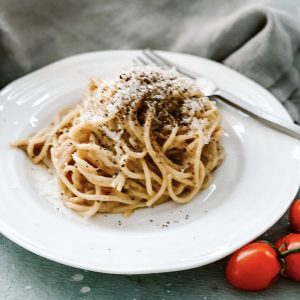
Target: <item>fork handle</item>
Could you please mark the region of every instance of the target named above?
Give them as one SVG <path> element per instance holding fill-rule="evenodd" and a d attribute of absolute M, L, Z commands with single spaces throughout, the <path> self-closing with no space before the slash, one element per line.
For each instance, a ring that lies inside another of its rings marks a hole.
<path fill-rule="evenodd" d="M 230 106 L 231 106 L 245 113 L 255 119 L 265 124 L 270 127 L 290 136 L 295 138 L 300 139 L 300 126 L 293 123 L 285 120 L 270 113 L 263 110 L 259 109 L 254 106 L 247 103 L 229 92 L 220 89 L 217 93 L 209 97 L 218 99 Z"/>

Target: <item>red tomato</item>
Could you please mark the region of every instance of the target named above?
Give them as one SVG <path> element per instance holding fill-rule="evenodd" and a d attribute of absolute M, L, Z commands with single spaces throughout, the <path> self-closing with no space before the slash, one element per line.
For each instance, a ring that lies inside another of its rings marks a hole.
<path fill-rule="evenodd" d="M 277 278 L 281 269 L 281 265 L 277 257 L 277 253 L 272 246 L 263 242 L 255 242 L 247 245 L 236 251 L 230 258 L 226 268 L 226 275 L 227 279 L 231 285 L 242 290 L 257 291 L 265 289 L 271 285 Z"/>
<path fill-rule="evenodd" d="M 289 278 L 300 282 L 300 234 L 295 233 L 291 233 L 283 237 L 276 242 L 275 245 L 279 250 L 284 258 L 285 262 L 285 266 L 283 270 L 283 274 L 287 277 Z"/>
<path fill-rule="evenodd" d="M 289 222 L 291 227 L 294 232 L 296 232 L 300 233 L 300 199 L 294 201 L 290 208 L 289 215 Z"/>

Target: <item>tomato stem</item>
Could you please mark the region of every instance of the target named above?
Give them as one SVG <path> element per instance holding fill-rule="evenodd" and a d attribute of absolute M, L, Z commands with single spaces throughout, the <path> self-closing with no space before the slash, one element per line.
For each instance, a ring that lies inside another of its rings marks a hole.
<path fill-rule="evenodd" d="M 289 255 L 292 254 L 296 253 L 300 253 L 300 248 L 297 248 L 293 249 L 287 250 L 281 253 L 280 252 L 280 257 L 284 258 Z"/>
<path fill-rule="evenodd" d="M 274 244 L 266 240 L 261 240 L 257 242 L 262 243 L 264 243 L 268 245 L 274 249 L 278 255 L 280 255 L 280 251 L 276 248 Z"/>

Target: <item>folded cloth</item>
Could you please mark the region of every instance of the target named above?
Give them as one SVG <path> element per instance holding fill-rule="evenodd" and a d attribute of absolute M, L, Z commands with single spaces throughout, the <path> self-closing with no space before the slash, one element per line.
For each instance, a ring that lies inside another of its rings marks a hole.
<path fill-rule="evenodd" d="M 295 18 L 269 5 L 261 5 L 262 1 L 249 0 L 245 1 L 241 0 L 221 1 L 215 0 L 205 1 L 191 0 L 187 1 L 175 0 L 134 1 L 76 0 L 33 0 L 23 1 L 21 5 L 19 0 L 1 0 L 0 7 L 0 87 L 12 80 L 37 68 L 62 57 L 82 52 L 117 48 L 142 48 L 149 47 L 191 53 L 219 61 L 253 79 L 271 91 L 286 107 L 295 121 L 300 122 L 300 25 Z"/>
<path fill-rule="evenodd" d="M 179 37 L 175 50 L 184 51 L 188 44 L 188 40 L 193 41 L 190 47 L 191 51 L 205 57 L 221 62 L 258 82 L 273 93 L 286 107 L 295 121 L 299 122 L 300 102 L 300 24 L 290 16 L 275 9 L 265 6 L 251 6 L 236 11 L 221 18 L 214 18 L 206 22 L 201 29 L 201 34 L 196 35 L 200 28 L 197 25 L 189 24 Z"/>

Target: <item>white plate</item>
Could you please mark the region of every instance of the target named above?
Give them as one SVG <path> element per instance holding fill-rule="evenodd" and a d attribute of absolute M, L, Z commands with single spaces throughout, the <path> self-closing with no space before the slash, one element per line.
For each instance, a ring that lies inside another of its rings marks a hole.
<path fill-rule="evenodd" d="M 152 209 L 142 209 L 136 212 L 129 218 L 125 218 L 121 215 L 100 215 L 89 220 L 84 220 L 62 206 L 58 196 L 48 190 L 56 190 L 56 181 L 50 181 L 47 172 L 31 165 L 24 153 L 9 147 L 9 143 L 27 135 L 50 122 L 57 111 L 80 100 L 80 96 L 90 77 L 110 77 L 124 67 L 131 65 L 131 60 L 140 52 L 136 51 L 109 51 L 82 54 L 59 61 L 30 74 L 10 84 L 0 92 L 0 151 L 1 155 L 0 182 L 0 230 L 7 237 L 23 247 L 39 255 L 64 264 L 90 270 L 112 273 L 132 274 L 173 271 L 191 268 L 210 263 L 223 257 L 260 235 L 278 220 L 288 207 L 299 186 L 300 178 L 300 147 L 299 142 L 263 126 L 245 115 L 221 105 L 225 134 L 223 140 L 226 152 L 226 159 L 222 166 L 214 173 L 212 185 L 188 204 L 180 205 L 170 202 Z M 221 86 L 247 101 L 290 121 L 286 111 L 270 93 L 252 81 L 224 66 L 206 59 L 184 54 L 163 53 L 169 58 L 187 67 L 200 72 L 213 79 Z"/>

